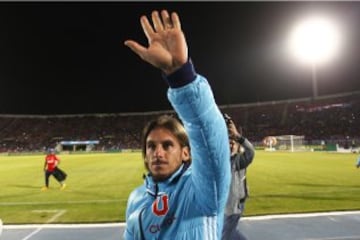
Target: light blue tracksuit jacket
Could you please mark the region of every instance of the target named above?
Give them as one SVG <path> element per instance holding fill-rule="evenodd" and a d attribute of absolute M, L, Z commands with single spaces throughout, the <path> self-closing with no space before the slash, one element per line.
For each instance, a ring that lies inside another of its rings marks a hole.
<path fill-rule="evenodd" d="M 166 181 L 157 183 L 148 175 L 143 186 L 139 187 L 132 192 L 128 200 L 126 215 L 126 227 L 123 239 L 130 240 L 134 239 L 141 240 L 220 240 L 225 206 L 228 195 L 230 180 L 230 153 L 227 129 L 224 119 L 215 102 L 212 91 L 206 79 L 196 73 L 190 60 L 179 70 L 166 78 L 170 86 L 168 93 L 169 100 L 183 122 L 190 139 L 192 161 L 191 166 L 184 165 L 179 169 Z"/>

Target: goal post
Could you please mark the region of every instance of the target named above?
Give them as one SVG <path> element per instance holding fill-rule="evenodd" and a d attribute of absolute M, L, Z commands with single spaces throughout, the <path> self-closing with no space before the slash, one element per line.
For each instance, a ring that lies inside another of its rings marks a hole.
<path fill-rule="evenodd" d="M 275 146 L 277 150 L 280 150 L 293 152 L 298 151 L 302 151 L 306 150 L 304 142 L 305 138 L 303 135 L 282 135 L 278 136 L 274 136 L 276 139 L 277 144 Z"/>

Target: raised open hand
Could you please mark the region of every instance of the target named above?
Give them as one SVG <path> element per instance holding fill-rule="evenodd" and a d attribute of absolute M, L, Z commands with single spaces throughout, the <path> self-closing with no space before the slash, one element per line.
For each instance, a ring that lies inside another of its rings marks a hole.
<path fill-rule="evenodd" d="M 126 40 L 124 44 L 127 46 L 145 61 L 162 70 L 166 74 L 171 74 L 188 61 L 188 52 L 186 40 L 181 28 L 180 20 L 177 13 L 173 12 L 170 16 L 167 10 L 161 10 L 161 19 L 158 11 L 153 11 L 151 15 L 152 17 L 152 26 L 146 16 L 142 16 L 140 20 L 143 30 L 148 40 L 148 47 L 144 47 L 134 40 Z"/>

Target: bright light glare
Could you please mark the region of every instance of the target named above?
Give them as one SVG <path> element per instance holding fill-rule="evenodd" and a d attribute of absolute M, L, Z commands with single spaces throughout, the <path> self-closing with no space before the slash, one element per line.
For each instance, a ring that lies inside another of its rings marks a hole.
<path fill-rule="evenodd" d="M 336 28 L 334 24 L 329 21 L 325 19 L 317 18 L 312 18 L 296 26 L 291 34 L 290 39 L 290 46 L 291 50 L 300 60 L 314 64 L 321 63 L 331 59 L 337 52 L 339 48 L 340 42 L 340 35 Z"/>

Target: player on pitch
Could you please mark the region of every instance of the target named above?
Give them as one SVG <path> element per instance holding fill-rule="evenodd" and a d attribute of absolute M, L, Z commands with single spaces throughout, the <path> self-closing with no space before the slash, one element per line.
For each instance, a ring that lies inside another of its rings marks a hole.
<path fill-rule="evenodd" d="M 48 154 L 46 155 L 44 164 L 45 180 L 45 186 L 40 190 L 44 191 L 48 190 L 49 186 L 49 179 L 52 174 L 60 184 L 61 185 L 60 190 L 64 190 L 66 187 L 65 180 L 67 176 L 67 174 L 62 170 L 58 167 L 60 160 L 56 155 L 55 153 L 55 149 L 50 149 L 48 150 Z"/>

